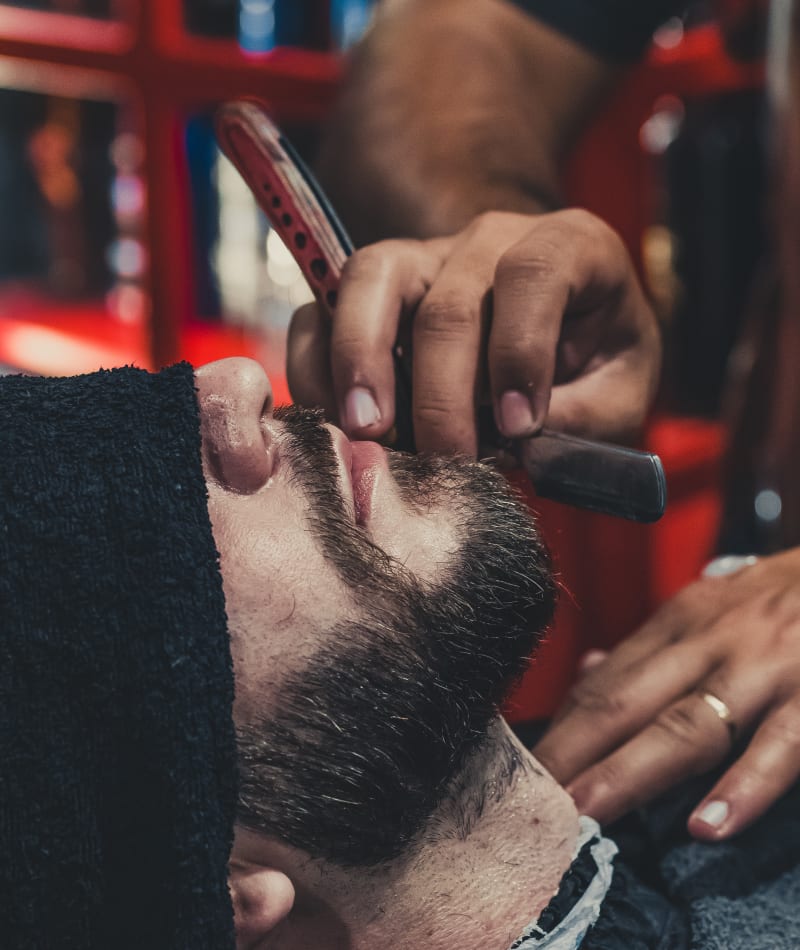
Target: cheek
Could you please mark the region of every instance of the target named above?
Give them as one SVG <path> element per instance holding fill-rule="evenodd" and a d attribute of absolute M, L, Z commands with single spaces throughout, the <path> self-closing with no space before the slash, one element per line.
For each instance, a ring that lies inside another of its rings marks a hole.
<path fill-rule="evenodd" d="M 262 517 L 256 521 L 247 518 L 238 500 L 225 511 L 216 506 L 211 507 L 215 538 L 218 547 L 228 614 L 240 620 L 257 618 L 274 629 L 278 628 L 297 612 L 296 592 L 302 579 L 297 547 L 297 534 L 290 525 L 273 525 Z"/>
<path fill-rule="evenodd" d="M 398 505 L 380 513 L 372 522 L 373 537 L 383 550 L 406 567 L 426 586 L 442 583 L 457 558 L 462 546 L 463 530 L 457 527 L 451 514 L 440 509 L 424 515 L 409 511 L 403 506 Z"/>
<path fill-rule="evenodd" d="M 345 617 L 349 608 L 349 601 L 338 579 L 326 563 L 305 526 L 303 514 L 297 503 L 276 491 L 273 498 L 266 493 L 239 497 L 210 486 L 209 512 L 220 558 L 236 683 L 237 717 L 256 703 L 266 701 L 274 684 L 318 647 L 322 630 Z"/>

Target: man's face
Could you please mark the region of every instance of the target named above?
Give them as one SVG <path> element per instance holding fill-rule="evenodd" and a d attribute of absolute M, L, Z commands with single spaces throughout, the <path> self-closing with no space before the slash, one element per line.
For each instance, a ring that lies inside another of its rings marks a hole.
<path fill-rule="evenodd" d="M 459 545 L 457 515 L 444 500 L 416 509 L 402 500 L 397 484 L 388 469 L 386 452 L 374 443 L 350 443 L 339 429 L 302 417 L 273 414 L 269 380 L 257 362 L 232 358 L 203 366 L 196 374 L 202 422 L 204 468 L 209 494 L 209 509 L 221 561 L 237 679 L 237 719 L 243 720 L 263 706 L 281 675 L 317 650 L 321 631 L 358 613 L 362 590 L 341 575 L 349 560 L 359 556 L 372 577 L 389 563 L 402 566 L 423 584 L 433 584 L 451 563 Z M 334 535 L 335 552 L 328 552 L 310 525 L 313 520 Z"/>
<path fill-rule="evenodd" d="M 484 466 L 464 461 L 422 459 L 390 453 L 371 443 L 350 443 L 339 430 L 298 409 L 272 412 L 270 384 L 258 363 L 226 359 L 197 371 L 209 511 L 220 556 L 236 678 L 235 717 L 240 738 L 243 820 L 264 833 L 273 833 L 315 855 L 346 863 L 370 863 L 397 855 L 441 799 L 448 783 L 483 737 L 493 712 L 549 619 L 553 592 L 545 555 L 531 522 L 511 500 L 500 478 Z"/>

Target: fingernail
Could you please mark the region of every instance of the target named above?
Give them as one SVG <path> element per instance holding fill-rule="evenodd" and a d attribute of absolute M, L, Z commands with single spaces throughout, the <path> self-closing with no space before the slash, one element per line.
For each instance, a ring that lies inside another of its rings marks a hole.
<path fill-rule="evenodd" d="M 536 427 L 536 423 L 529 400 L 524 394 L 518 391 L 511 390 L 504 393 L 501 398 L 499 407 L 500 411 L 501 425 L 504 435 L 511 437 L 517 437 L 532 434 Z"/>
<path fill-rule="evenodd" d="M 354 387 L 348 393 L 345 400 L 345 409 L 344 416 L 345 426 L 348 431 L 352 431 L 370 426 L 380 421 L 380 412 L 372 394 L 364 387 Z"/>
<path fill-rule="evenodd" d="M 729 812 L 729 806 L 727 802 L 716 800 L 707 803 L 700 809 L 694 813 L 693 818 L 715 828 L 721 826 L 728 816 Z"/>

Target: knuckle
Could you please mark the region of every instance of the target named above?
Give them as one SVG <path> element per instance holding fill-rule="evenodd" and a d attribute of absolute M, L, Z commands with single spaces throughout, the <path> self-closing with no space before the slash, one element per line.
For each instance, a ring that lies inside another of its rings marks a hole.
<path fill-rule="evenodd" d="M 622 237 L 609 224 L 586 209 L 568 209 L 559 213 L 559 225 L 568 231 L 573 254 L 579 257 L 587 256 L 596 261 L 602 261 L 608 273 L 619 281 L 629 272 L 629 256 Z"/>
<path fill-rule="evenodd" d="M 800 619 L 793 610 L 791 615 L 775 625 L 773 632 L 770 653 L 772 657 L 797 662 L 800 649 Z"/>
<path fill-rule="evenodd" d="M 521 217 L 514 213 L 495 210 L 487 210 L 477 214 L 470 223 L 467 230 L 474 234 L 493 234 L 496 232 L 505 230 L 509 222 L 513 220 L 517 220 Z"/>
<path fill-rule="evenodd" d="M 428 401 L 415 407 L 415 421 L 418 427 L 422 427 L 429 433 L 447 433 L 452 436 L 456 434 L 458 427 L 454 415 L 458 407 L 443 397 L 440 401 Z"/>
<path fill-rule="evenodd" d="M 678 703 L 661 712 L 653 722 L 653 726 L 670 744 L 685 747 L 702 746 L 706 736 L 707 730 L 697 714 L 696 709 L 686 703 Z"/>
<path fill-rule="evenodd" d="M 483 211 L 476 215 L 471 223 L 472 230 L 481 231 L 494 228 L 501 217 L 501 213 L 494 210 Z"/>
<path fill-rule="evenodd" d="M 573 228 L 584 231 L 592 231 L 611 230 L 605 222 L 594 214 L 583 208 L 569 208 L 555 213 L 554 217 L 568 224 Z"/>
<path fill-rule="evenodd" d="M 738 626 L 745 624 L 755 626 L 759 635 L 746 639 L 739 648 L 759 656 L 759 663 L 763 668 L 768 661 L 779 664 L 784 678 L 797 672 L 794 667 L 800 660 L 800 592 L 792 587 L 771 588 L 741 602 L 737 599 L 728 613 L 732 621 L 736 620 Z"/>
<path fill-rule="evenodd" d="M 770 619 L 774 619 L 781 627 L 796 623 L 800 618 L 800 592 L 793 585 L 769 592 L 764 597 L 763 611 Z"/>
<path fill-rule="evenodd" d="M 622 719 L 629 713 L 629 705 L 623 694 L 617 691 L 606 689 L 599 685 L 584 679 L 571 688 L 568 699 L 579 709 L 589 715 L 606 719 Z"/>
<path fill-rule="evenodd" d="M 622 240 L 616 231 L 605 221 L 596 215 L 583 208 L 571 208 L 557 213 L 560 219 L 574 231 L 581 234 L 590 239 L 606 241 L 622 244 Z"/>
<path fill-rule="evenodd" d="M 537 236 L 535 232 L 525 239 L 512 246 L 500 256 L 495 267 L 495 280 L 510 292 L 530 293 L 532 289 L 531 283 L 534 279 L 538 282 L 556 280 L 562 275 L 565 261 L 565 248 L 559 241 Z"/>
<path fill-rule="evenodd" d="M 342 269 L 343 281 L 357 280 L 362 274 L 367 273 L 375 266 L 383 267 L 384 257 L 380 245 L 376 244 L 355 250 L 353 254 L 345 261 Z"/>
<path fill-rule="evenodd" d="M 684 638 L 689 631 L 693 628 L 697 620 L 704 615 L 709 603 L 709 592 L 706 586 L 707 582 L 701 579 L 693 582 L 664 605 L 657 613 L 655 617 L 672 627 L 670 642 L 676 642 Z"/>
<path fill-rule="evenodd" d="M 440 338 L 445 341 L 461 338 L 473 332 L 478 324 L 478 316 L 470 302 L 470 298 L 461 291 L 448 291 L 429 296 L 419 308 L 414 328 L 430 337 Z"/>
<path fill-rule="evenodd" d="M 377 283 L 386 278 L 395 268 L 401 252 L 402 242 L 389 240 L 363 247 L 358 249 L 345 261 L 342 272 L 344 282 L 362 282 Z"/>

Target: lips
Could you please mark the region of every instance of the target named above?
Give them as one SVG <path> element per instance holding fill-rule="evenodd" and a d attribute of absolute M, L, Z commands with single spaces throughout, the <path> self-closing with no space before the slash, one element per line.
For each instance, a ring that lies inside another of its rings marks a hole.
<path fill-rule="evenodd" d="M 371 515 L 374 495 L 380 471 L 387 468 L 387 464 L 385 451 L 378 443 L 366 441 L 350 441 L 338 427 L 326 422 L 325 426 L 331 434 L 335 453 L 339 461 L 340 475 L 345 495 L 352 493 L 352 503 L 355 523 L 363 527 L 367 525 Z"/>

